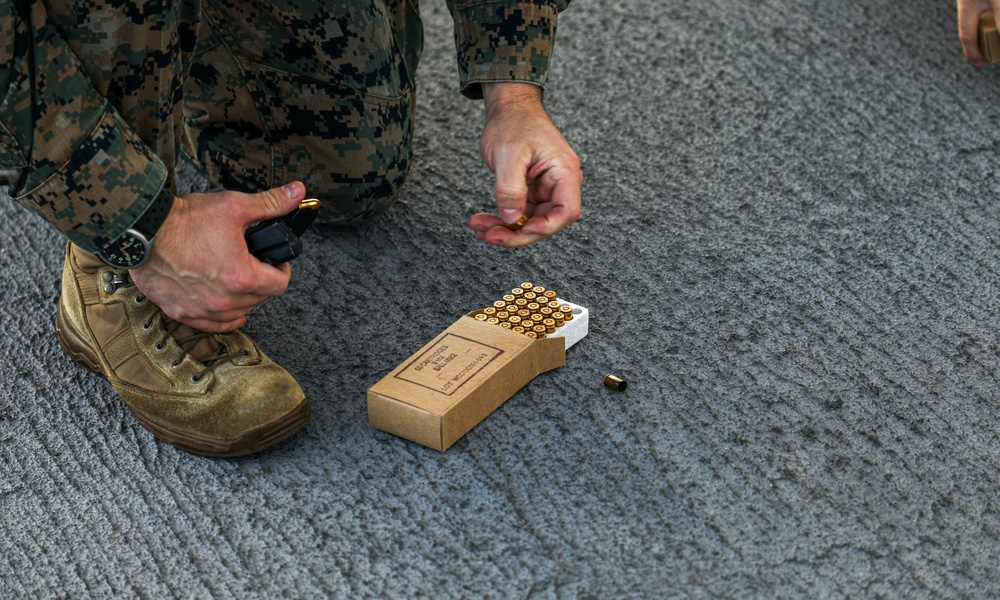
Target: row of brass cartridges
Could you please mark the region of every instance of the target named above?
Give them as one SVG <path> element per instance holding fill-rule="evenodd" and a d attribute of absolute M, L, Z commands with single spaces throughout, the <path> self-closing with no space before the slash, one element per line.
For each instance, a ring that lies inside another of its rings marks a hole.
<path fill-rule="evenodd" d="M 573 311 L 569 305 L 560 305 L 555 291 L 546 289 L 542 286 L 536 286 L 529 282 L 525 282 L 475 316 L 477 319 L 509 329 L 535 339 L 543 339 L 548 334 L 552 334 L 567 321 L 573 320 Z"/>

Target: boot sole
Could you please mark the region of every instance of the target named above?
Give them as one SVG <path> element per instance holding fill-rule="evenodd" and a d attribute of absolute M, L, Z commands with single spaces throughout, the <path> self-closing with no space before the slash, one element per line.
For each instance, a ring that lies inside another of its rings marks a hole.
<path fill-rule="evenodd" d="M 233 457 L 256 453 L 264 450 L 287 439 L 307 425 L 311 416 L 311 410 L 308 399 L 304 398 L 297 406 L 277 420 L 246 432 L 234 440 L 217 440 L 169 430 L 150 421 L 126 404 L 133 416 L 159 439 L 191 453 L 213 457 Z M 55 319 L 56 336 L 63 350 L 72 359 L 110 382 L 110 378 L 98 357 L 89 351 L 87 342 L 80 333 L 68 325 L 60 302 Z"/>
<path fill-rule="evenodd" d="M 234 440 L 216 440 L 168 430 L 146 419 L 141 415 L 130 409 L 135 418 L 159 439 L 191 453 L 212 457 L 237 457 L 260 452 L 287 439 L 307 425 L 311 417 L 311 409 L 308 400 L 304 398 L 297 406 L 284 416 L 263 426 L 246 432 Z"/>

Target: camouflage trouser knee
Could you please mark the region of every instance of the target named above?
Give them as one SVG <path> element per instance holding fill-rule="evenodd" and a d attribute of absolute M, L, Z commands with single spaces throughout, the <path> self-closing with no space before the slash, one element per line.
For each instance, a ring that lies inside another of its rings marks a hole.
<path fill-rule="evenodd" d="M 229 190 L 257 191 L 300 179 L 310 196 L 322 199 L 324 221 L 348 224 L 380 213 L 391 203 L 410 166 L 414 100 L 413 78 L 422 45 L 422 30 L 415 0 L 178 0 L 167 3 L 149 0 L 45 0 L 50 18 L 70 45 L 94 83 L 153 152 L 172 169 L 180 152 L 187 154 L 212 178 Z"/>
<path fill-rule="evenodd" d="M 184 88 L 184 138 L 182 148 L 213 179 L 229 189 L 256 191 L 300 179 L 310 195 L 323 200 L 323 221 L 344 225 L 379 214 L 390 205 L 410 166 L 414 103 L 413 75 L 421 45 L 421 29 L 414 3 L 403 0 L 386 2 L 274 0 L 248 2 L 244 0 L 204 0 L 200 39 Z"/>

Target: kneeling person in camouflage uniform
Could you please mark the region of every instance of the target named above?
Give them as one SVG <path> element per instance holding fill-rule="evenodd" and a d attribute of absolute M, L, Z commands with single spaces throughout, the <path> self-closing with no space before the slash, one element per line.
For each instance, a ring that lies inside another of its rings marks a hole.
<path fill-rule="evenodd" d="M 308 194 L 322 199 L 324 221 L 345 224 L 363 221 L 387 209 L 401 185 L 410 164 L 416 69 L 423 40 L 416 0 L 339 1 L 277 0 L 187 0 L 172 3 L 114 0 L 18 0 L 0 5 L 0 183 L 23 205 L 45 218 L 69 238 L 56 324 L 59 341 L 71 357 L 108 379 L 140 422 L 160 438 L 192 452 L 229 457 L 259 451 L 288 437 L 309 422 L 309 404 L 297 382 L 238 331 L 253 308 L 287 289 L 291 267 L 267 265 L 249 254 L 243 235 L 249 224 L 290 213 Z M 481 144 L 483 158 L 496 175 L 498 214 L 474 214 L 469 224 L 484 242 L 511 247 L 532 243 L 557 232 L 579 217 L 582 176 L 578 159 L 543 110 L 540 89 L 547 76 L 557 16 L 570 0 L 447 0 L 454 20 L 463 95 L 485 99 L 487 117 Z M 183 155 L 228 191 L 175 196 L 174 166 Z M 504 227 L 524 215 L 532 217 L 519 231 Z"/>

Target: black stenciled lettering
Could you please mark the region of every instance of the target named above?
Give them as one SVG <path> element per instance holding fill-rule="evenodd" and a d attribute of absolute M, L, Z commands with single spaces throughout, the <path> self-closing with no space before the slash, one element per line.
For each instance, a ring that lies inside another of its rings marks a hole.
<path fill-rule="evenodd" d="M 452 353 L 446 356 L 434 361 L 436 365 L 432 368 L 435 372 L 439 372 L 443 369 L 453 360 L 458 357 L 458 354 Z"/>
<path fill-rule="evenodd" d="M 460 380 L 480 363 L 487 358 L 488 358 L 488 354 L 484 353 L 481 353 L 471 362 L 452 378 L 452 381 L 456 381 L 456 382 Z"/>
<path fill-rule="evenodd" d="M 425 367 L 434 362 L 436 358 L 445 351 L 449 349 L 449 345 L 442 345 L 437 348 L 429 355 L 426 356 L 418 365 L 414 366 L 413 370 L 419 372 Z"/>

